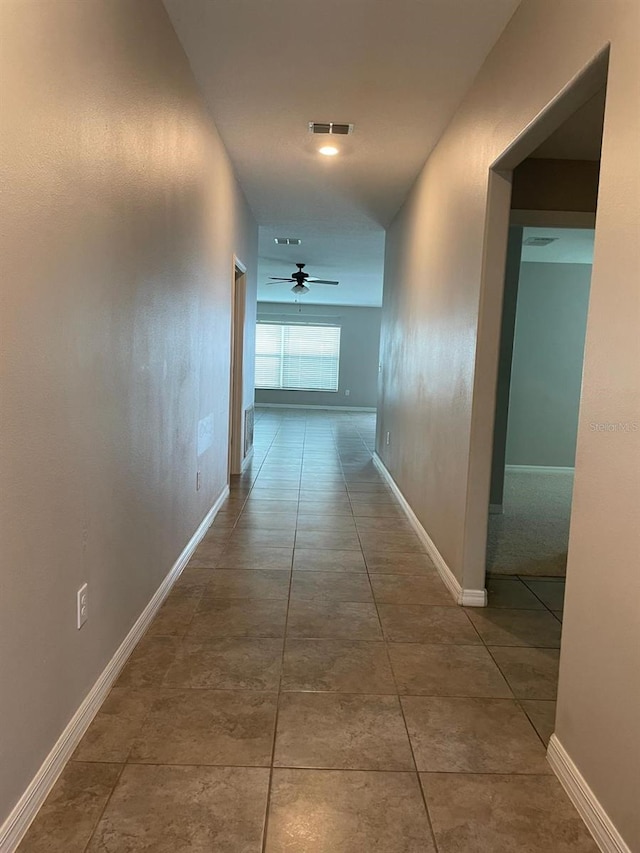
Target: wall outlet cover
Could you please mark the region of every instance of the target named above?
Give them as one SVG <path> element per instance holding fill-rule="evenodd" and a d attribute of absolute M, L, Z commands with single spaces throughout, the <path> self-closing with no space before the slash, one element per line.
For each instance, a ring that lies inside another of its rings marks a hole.
<path fill-rule="evenodd" d="M 88 619 L 88 584 L 84 583 L 77 592 L 77 628 L 80 629 Z"/>

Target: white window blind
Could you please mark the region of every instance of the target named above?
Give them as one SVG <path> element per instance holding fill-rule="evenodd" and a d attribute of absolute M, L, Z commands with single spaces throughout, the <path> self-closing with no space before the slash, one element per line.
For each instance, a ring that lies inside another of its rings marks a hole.
<path fill-rule="evenodd" d="M 339 374 L 340 336 L 341 328 L 336 326 L 295 325 L 259 322 L 256 331 L 256 387 L 266 389 L 337 391 Z"/>

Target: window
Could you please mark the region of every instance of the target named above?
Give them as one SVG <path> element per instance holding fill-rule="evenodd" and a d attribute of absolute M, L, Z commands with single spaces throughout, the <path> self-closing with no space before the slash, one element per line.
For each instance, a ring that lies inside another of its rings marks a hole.
<path fill-rule="evenodd" d="M 256 388 L 268 389 L 338 391 L 340 340 L 341 327 L 325 325 L 288 325 L 276 323 L 259 322 L 256 331 Z"/>

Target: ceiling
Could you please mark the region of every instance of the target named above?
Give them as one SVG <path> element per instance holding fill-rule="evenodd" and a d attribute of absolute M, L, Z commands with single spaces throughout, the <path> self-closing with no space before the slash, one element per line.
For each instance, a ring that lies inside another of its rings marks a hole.
<path fill-rule="evenodd" d="M 292 302 L 295 296 L 286 287 L 263 287 L 269 275 L 289 275 L 294 261 L 306 262 L 313 276 L 340 280 L 340 287 L 315 287 L 303 300 L 323 304 L 381 305 L 384 230 L 399 208 L 423 164 L 520 0 L 511 0 L 307 0 L 163 0 L 233 163 L 260 228 L 259 299 Z M 335 158 L 324 158 L 316 152 L 321 138 L 308 133 L 308 121 L 354 123 L 355 131 L 350 137 L 334 137 L 342 152 Z M 274 236 L 300 237 L 303 242 L 297 249 L 275 246 Z"/>
<path fill-rule="evenodd" d="M 525 227 L 523 231 L 522 262 L 592 264 L 593 258 L 594 237 L 595 233 L 594 229 L 551 228 Z M 523 242 L 532 237 L 550 237 L 555 238 L 554 242 L 544 246 L 526 246 Z"/>

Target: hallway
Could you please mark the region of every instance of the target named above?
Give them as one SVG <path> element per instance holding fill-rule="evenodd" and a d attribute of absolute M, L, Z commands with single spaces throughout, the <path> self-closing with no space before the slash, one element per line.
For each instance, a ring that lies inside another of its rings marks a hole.
<path fill-rule="evenodd" d="M 234 481 L 230 497 L 127 665 L 20 847 L 21 853 L 212 851 L 219 853 L 429 853 L 589 853 L 598 849 L 546 763 L 544 742 L 552 724 L 560 623 L 538 599 L 508 598 L 509 585 L 486 611 L 457 608 L 371 460 L 375 429 L 375 415 L 275 409 L 257 412 L 255 454 L 250 472 Z"/>

